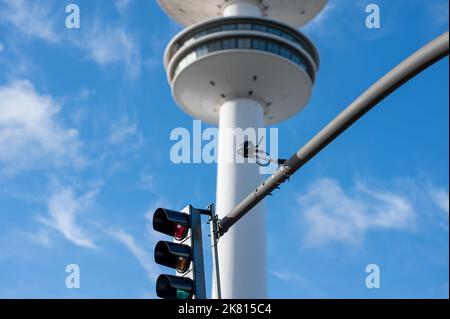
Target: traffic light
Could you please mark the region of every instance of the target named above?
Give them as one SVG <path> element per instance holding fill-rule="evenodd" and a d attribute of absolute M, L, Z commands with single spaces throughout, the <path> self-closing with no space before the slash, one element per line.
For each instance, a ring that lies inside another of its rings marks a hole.
<path fill-rule="evenodd" d="M 161 241 L 157 243 L 154 253 L 155 262 L 159 264 L 176 270 L 176 276 L 164 274 L 159 276 L 156 283 L 156 293 L 158 297 L 165 299 L 206 299 L 205 279 L 204 268 L 201 223 L 201 216 L 205 211 L 196 209 L 191 206 L 188 206 L 180 212 L 159 208 L 155 211 L 153 219 L 153 226 L 154 230 L 172 237 L 174 241 Z"/>

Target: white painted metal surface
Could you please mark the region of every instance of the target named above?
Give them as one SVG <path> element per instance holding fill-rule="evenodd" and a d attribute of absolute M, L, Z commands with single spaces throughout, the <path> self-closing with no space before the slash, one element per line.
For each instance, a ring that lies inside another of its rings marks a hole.
<path fill-rule="evenodd" d="M 266 227 L 264 206 L 261 204 L 256 207 L 241 221 L 232 228 L 219 242 L 219 256 L 221 279 L 222 299 L 263 298 L 267 298 L 266 235 Z M 247 99 L 237 99 L 225 102 L 220 108 L 219 142 L 217 184 L 217 195 L 216 212 L 221 219 L 256 186 L 261 182 L 262 176 L 259 172 L 259 166 L 255 163 L 232 163 L 232 159 L 236 158 L 237 149 L 240 145 L 235 146 L 233 130 L 236 128 L 257 130 L 264 127 L 263 107 L 255 101 Z"/>
<path fill-rule="evenodd" d="M 280 57 L 264 52 L 235 50 L 215 53 L 197 61 L 185 68 L 172 82 L 173 95 L 178 105 L 186 112 L 196 118 L 216 126 L 219 122 L 219 107 L 224 101 L 234 98 L 251 98 L 256 100 L 263 105 L 265 114 L 264 119 L 266 125 L 272 125 L 283 121 L 295 115 L 305 107 L 312 94 L 312 83 L 305 71 L 290 61 Z"/>
<path fill-rule="evenodd" d="M 313 19 L 322 11 L 328 0 L 244 0 L 247 2 L 253 2 L 259 5 L 262 9 L 262 16 L 271 19 L 281 21 L 296 27 L 301 27 Z M 227 6 L 232 1 L 226 0 L 159 0 L 160 5 L 167 13 L 173 19 L 184 26 L 188 26 L 211 18 L 223 16 L 223 12 Z"/>
<path fill-rule="evenodd" d="M 223 10 L 223 15 L 224 17 L 235 16 L 250 16 L 259 17 L 262 15 L 261 8 L 262 7 L 252 2 L 236 2 L 229 5 L 227 5 Z"/>

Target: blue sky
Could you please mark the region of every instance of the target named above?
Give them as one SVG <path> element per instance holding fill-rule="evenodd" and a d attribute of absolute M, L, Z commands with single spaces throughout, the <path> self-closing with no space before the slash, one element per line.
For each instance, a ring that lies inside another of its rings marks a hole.
<path fill-rule="evenodd" d="M 67 1 L 0 0 L 0 298 L 155 298 L 154 282 L 159 273 L 168 272 L 153 263 L 154 242 L 162 238 L 151 230 L 151 215 L 156 207 L 182 208 L 188 204 L 203 208 L 215 198 L 215 164 L 174 165 L 170 160 L 170 132 L 177 127 L 192 129 L 192 120 L 173 103 L 162 62 L 164 47 L 181 28 L 172 22 L 153 0 L 72 1 L 81 8 L 81 30 L 65 29 Z M 385 101 L 310 163 L 267 202 L 269 263 L 268 267 L 269 297 L 277 298 L 449 298 L 449 124 L 448 63 L 447 59 L 428 70 Z M 331 0 L 325 12 L 303 30 L 318 47 L 322 63 L 312 100 L 302 113 L 279 125 L 280 153 L 288 157 L 376 80 L 411 53 L 448 29 L 448 0 L 414 0 L 380 1 L 382 28 L 377 30 L 365 28 L 365 8 L 371 1 Z M 81 268 L 81 289 L 65 288 L 66 265 L 76 263 Z M 365 285 L 367 264 L 378 264 L 381 270 L 381 289 L 369 290 Z"/>

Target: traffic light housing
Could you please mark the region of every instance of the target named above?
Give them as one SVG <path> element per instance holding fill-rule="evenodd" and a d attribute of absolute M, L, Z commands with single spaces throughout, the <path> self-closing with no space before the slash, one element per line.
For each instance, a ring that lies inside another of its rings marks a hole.
<path fill-rule="evenodd" d="M 153 224 L 153 228 L 157 231 L 173 237 L 177 240 L 181 241 L 185 238 L 190 227 L 189 214 L 182 212 L 178 212 L 162 208 L 158 208 L 154 213 Z"/>
<path fill-rule="evenodd" d="M 194 294 L 193 280 L 177 276 L 167 275 L 160 275 L 157 280 L 156 287 L 158 297 L 165 299 L 192 299 Z"/>
<path fill-rule="evenodd" d="M 156 263 L 172 268 L 176 269 L 178 273 L 184 273 L 188 271 L 191 262 L 192 254 L 191 248 L 187 245 L 180 244 L 169 242 L 163 241 L 157 243 L 155 250 L 155 259 Z"/>
<path fill-rule="evenodd" d="M 198 210 L 190 206 L 188 206 L 180 212 L 159 208 L 155 211 L 153 219 L 153 226 L 154 230 L 172 237 L 174 241 L 161 241 L 157 243 L 154 253 L 155 262 L 159 264 L 176 270 L 176 276 L 164 274 L 159 276 L 156 283 L 156 293 L 158 297 L 165 299 L 206 299 L 205 279 L 204 268 L 201 223 L 201 214 L 202 210 Z"/>

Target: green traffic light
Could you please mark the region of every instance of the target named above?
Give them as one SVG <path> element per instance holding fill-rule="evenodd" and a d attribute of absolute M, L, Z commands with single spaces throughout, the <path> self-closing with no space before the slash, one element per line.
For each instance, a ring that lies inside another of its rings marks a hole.
<path fill-rule="evenodd" d="M 169 275 L 160 275 L 157 280 L 156 285 L 156 292 L 158 297 L 165 299 L 172 299 L 185 300 L 192 299 L 194 294 L 193 283 L 192 279 L 188 278 L 181 277 Z"/>
<path fill-rule="evenodd" d="M 190 299 L 191 296 L 190 293 L 183 290 L 177 289 L 176 295 L 177 297 L 177 299 L 185 300 Z"/>

